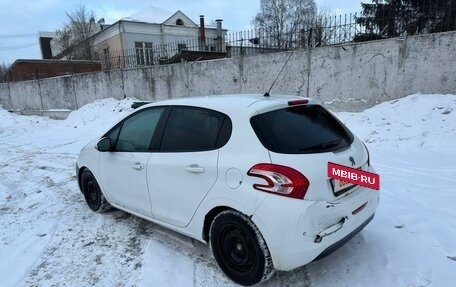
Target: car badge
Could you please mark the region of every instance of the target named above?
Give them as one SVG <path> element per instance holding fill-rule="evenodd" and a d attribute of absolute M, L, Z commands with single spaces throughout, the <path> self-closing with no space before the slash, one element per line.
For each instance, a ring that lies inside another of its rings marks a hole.
<path fill-rule="evenodd" d="M 353 157 L 351 156 L 350 155 L 349 159 L 351 163 L 352 166 L 355 166 L 356 164 L 356 163 Z"/>

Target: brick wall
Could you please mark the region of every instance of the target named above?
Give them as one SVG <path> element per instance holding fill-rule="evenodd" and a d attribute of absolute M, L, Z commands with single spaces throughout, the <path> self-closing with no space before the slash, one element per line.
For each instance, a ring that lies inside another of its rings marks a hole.
<path fill-rule="evenodd" d="M 101 71 L 101 66 L 100 62 L 94 61 L 83 61 L 49 60 L 18 60 L 11 65 L 5 76 L 5 81 L 10 82 L 24 81 L 29 80 L 40 79 L 59 76 L 100 71 Z"/>

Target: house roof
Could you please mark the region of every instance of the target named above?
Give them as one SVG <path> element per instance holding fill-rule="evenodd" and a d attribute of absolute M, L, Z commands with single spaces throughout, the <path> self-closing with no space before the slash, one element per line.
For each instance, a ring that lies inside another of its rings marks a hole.
<path fill-rule="evenodd" d="M 181 11 L 179 10 L 174 13 L 154 6 L 147 6 L 140 11 L 133 14 L 127 17 L 120 19 L 120 21 L 135 22 L 145 23 L 152 24 L 158 24 L 173 25 L 176 18 L 181 18 L 186 22 L 188 26 L 198 27 L 198 25 L 194 22 L 186 15 Z"/>
<path fill-rule="evenodd" d="M 121 20 L 136 22 L 143 22 L 156 24 L 160 24 L 166 21 L 173 13 L 173 12 L 152 6 L 148 6 L 137 12 L 127 17 L 122 18 Z"/>
<path fill-rule="evenodd" d="M 163 22 L 163 24 L 170 25 L 174 25 L 174 23 L 173 22 L 179 18 L 185 22 L 187 26 L 191 26 L 198 27 L 198 25 L 194 22 L 186 15 L 180 10 L 179 10 L 176 12 Z"/>
<path fill-rule="evenodd" d="M 98 64 L 99 66 L 100 62 L 99 61 L 85 60 L 72 60 L 52 59 L 16 59 L 11 66 L 12 67 L 18 64 L 27 63 L 34 64 L 38 63 L 39 64 Z"/>

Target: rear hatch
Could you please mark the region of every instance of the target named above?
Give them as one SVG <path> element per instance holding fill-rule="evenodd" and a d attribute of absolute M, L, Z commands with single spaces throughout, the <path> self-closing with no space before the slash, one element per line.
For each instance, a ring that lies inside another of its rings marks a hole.
<path fill-rule="evenodd" d="M 320 105 L 312 104 L 306 104 L 284 108 L 259 114 L 251 118 L 251 124 L 262 144 L 269 150 L 271 163 L 290 167 L 302 173 L 309 180 L 309 186 L 303 199 L 319 201 L 331 201 L 348 193 L 358 187 L 348 183 L 332 180 L 327 177 L 327 170 L 329 162 L 360 169 L 367 170 L 368 156 L 362 142 L 355 137 L 338 119 Z"/>

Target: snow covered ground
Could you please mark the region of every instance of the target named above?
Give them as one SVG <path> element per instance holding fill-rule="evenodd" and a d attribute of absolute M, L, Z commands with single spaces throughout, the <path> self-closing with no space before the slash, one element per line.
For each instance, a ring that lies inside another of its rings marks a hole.
<path fill-rule="evenodd" d="M 208 248 L 202 244 L 121 211 L 99 214 L 93 213 L 86 205 L 77 187 L 74 165 L 79 151 L 88 141 L 101 133 L 118 119 L 130 112 L 131 99 L 120 101 L 109 99 L 90 104 L 71 114 L 67 120 L 59 121 L 41 117 L 14 115 L 0 108 L 0 286 L 233 286 L 218 268 Z M 291 272 L 277 272 L 266 286 L 451 286 L 456 280 L 456 95 L 423 95 L 417 94 L 402 99 L 384 103 L 360 113 L 340 113 L 336 114 L 370 147 L 371 160 L 381 177 L 381 202 L 375 218 L 363 231 L 340 249 L 328 257 Z"/>

